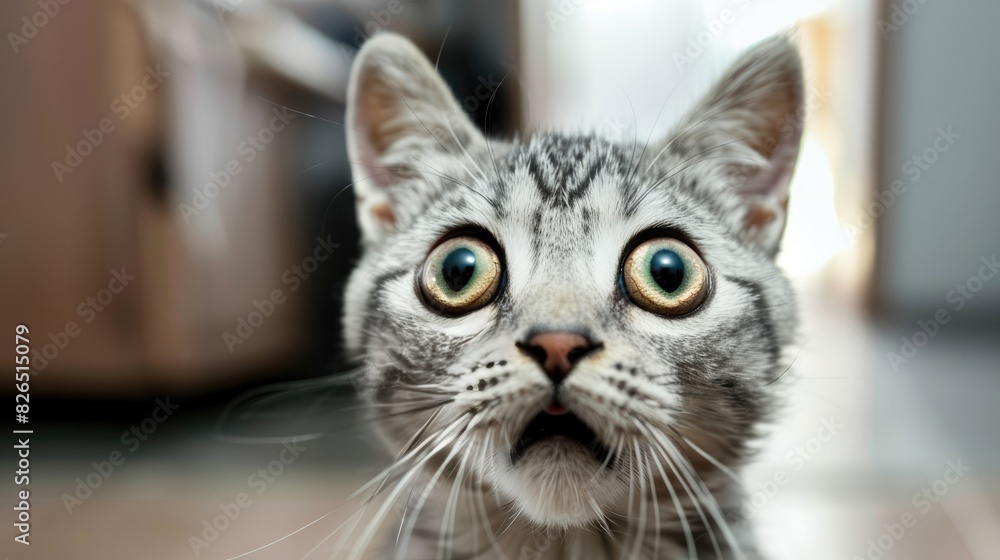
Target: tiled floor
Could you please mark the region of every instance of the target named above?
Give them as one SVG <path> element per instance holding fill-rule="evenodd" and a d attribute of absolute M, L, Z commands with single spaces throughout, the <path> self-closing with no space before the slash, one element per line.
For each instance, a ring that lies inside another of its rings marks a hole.
<path fill-rule="evenodd" d="M 978 559 L 1000 558 L 1000 436 L 1000 409 L 993 403 L 1000 394 L 1000 349 L 996 332 L 943 330 L 910 361 L 895 372 L 886 355 L 899 347 L 899 336 L 913 330 L 870 327 L 852 312 L 815 303 L 823 300 L 807 298 L 807 344 L 795 367 L 796 379 L 789 385 L 790 414 L 770 439 L 763 459 L 748 475 L 751 487 L 782 469 L 790 471 L 790 479 L 762 509 L 759 534 L 774 559 Z M 834 418 L 841 428 L 828 442 L 817 441 L 817 429 Z M 810 457 L 803 465 L 801 451 Z M 932 498 L 920 496 L 926 488 Z"/>

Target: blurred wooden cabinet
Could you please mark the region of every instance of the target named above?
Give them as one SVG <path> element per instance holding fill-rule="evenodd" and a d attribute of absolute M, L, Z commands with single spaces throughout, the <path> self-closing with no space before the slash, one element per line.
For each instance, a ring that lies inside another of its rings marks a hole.
<path fill-rule="evenodd" d="M 296 226 L 293 185 L 296 172 L 286 162 L 296 134 L 294 118 L 275 121 L 268 80 L 252 73 L 213 12 L 190 5 L 143 16 L 119 1 L 68 3 L 14 53 L 4 52 L 3 129 L 0 138 L 4 162 L 0 174 L 0 307 L 3 328 L 11 332 L 18 322 L 30 325 L 35 359 L 34 391 L 40 393 L 126 394 L 157 390 L 189 391 L 232 381 L 232 377 L 294 356 L 303 337 L 304 295 L 287 290 L 281 274 L 310 254 L 311 247 Z M 4 22 L 16 22 L 40 9 L 35 2 L 13 2 L 0 7 Z M 227 344 L 224 335 L 249 318 L 257 325 L 242 343 Z M 277 288 L 287 296 L 266 316 L 258 310 Z M 0 351 L 13 354 L 13 341 Z"/>

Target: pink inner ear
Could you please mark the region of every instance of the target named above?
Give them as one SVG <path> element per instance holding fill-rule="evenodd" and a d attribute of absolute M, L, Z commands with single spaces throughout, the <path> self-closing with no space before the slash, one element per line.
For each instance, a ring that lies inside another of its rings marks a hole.
<path fill-rule="evenodd" d="M 766 206 L 754 204 L 748 209 L 744 224 L 744 229 L 749 230 L 757 229 L 758 230 L 762 229 L 775 220 L 777 217 L 775 210 Z"/>
<path fill-rule="evenodd" d="M 354 136 L 355 144 L 357 148 L 357 154 L 360 177 L 355 177 L 355 181 L 368 176 L 369 181 L 382 188 L 386 188 L 393 183 L 394 178 L 389 168 L 380 167 L 379 156 L 371 139 L 371 130 L 360 105 L 352 122 L 352 128 L 351 132 Z"/>
<path fill-rule="evenodd" d="M 387 203 L 380 203 L 372 206 L 371 211 L 373 217 L 382 222 L 388 224 L 395 224 L 395 214 L 391 206 Z"/>
<path fill-rule="evenodd" d="M 792 137 L 781 139 L 781 143 L 768 160 L 768 165 L 752 176 L 740 187 L 739 192 L 744 195 L 756 195 L 774 199 L 784 204 L 787 200 L 787 194 L 790 181 L 792 177 L 797 159 L 801 134 L 801 129 L 797 129 Z"/>

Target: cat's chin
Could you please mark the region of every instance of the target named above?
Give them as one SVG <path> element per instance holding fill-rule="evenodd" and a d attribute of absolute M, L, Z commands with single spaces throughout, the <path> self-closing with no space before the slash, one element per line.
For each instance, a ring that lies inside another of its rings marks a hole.
<path fill-rule="evenodd" d="M 567 528 L 587 526 L 602 518 L 606 509 L 627 494 L 627 488 L 618 477 L 599 461 L 591 448 L 569 438 L 551 437 L 530 446 L 506 472 L 501 475 L 500 489 L 515 502 L 515 507 L 523 515 L 538 525 Z"/>

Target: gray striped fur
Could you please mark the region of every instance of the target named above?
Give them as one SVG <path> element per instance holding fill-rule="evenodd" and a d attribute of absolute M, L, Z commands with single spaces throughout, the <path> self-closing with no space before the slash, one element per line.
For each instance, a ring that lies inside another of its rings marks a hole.
<path fill-rule="evenodd" d="M 450 462 L 429 492 L 402 552 L 388 544 L 388 557 L 435 558 L 442 542 L 450 558 L 688 558 L 688 542 L 694 540 L 699 558 L 718 558 L 713 538 L 725 558 L 757 557 L 749 528 L 738 521 L 739 487 L 714 462 L 736 471 L 746 460 L 757 429 L 774 408 L 774 385 L 795 335 L 796 311 L 792 289 L 773 262 L 783 226 L 787 187 L 800 136 L 801 73 L 797 50 L 783 37 L 764 41 L 739 60 L 672 136 L 648 145 L 615 143 L 596 136 L 549 133 L 512 141 L 487 140 L 472 126 L 426 59 L 407 40 L 386 33 L 367 42 L 355 61 L 348 116 L 349 142 L 365 251 L 347 288 L 346 347 L 364 363 L 363 393 L 378 409 L 398 413 L 376 422 L 389 447 L 397 452 L 425 425 L 419 441 L 427 441 L 451 426 L 464 426 L 440 454 L 426 462 L 413 492 L 401 494 L 411 517 L 423 489 L 443 461 Z M 564 384 L 563 399 L 610 449 L 622 445 L 614 461 L 599 474 L 595 458 L 560 448 L 513 465 L 509 452 L 520 431 L 551 397 L 553 388 L 537 364 L 514 345 L 539 330 L 582 331 L 605 348 L 580 363 Z M 669 319 L 642 310 L 623 296 L 618 279 L 624 250 L 635 236 L 655 228 L 677 232 L 694 245 L 711 271 L 711 292 L 702 308 L 687 316 Z M 415 278 L 427 253 L 442 235 L 465 225 L 488 231 L 502 249 L 507 281 L 495 302 L 461 317 L 447 317 L 426 308 L 418 294 Z M 665 465 L 666 440 L 685 456 L 699 484 L 684 491 L 684 474 Z M 411 401 L 428 400 L 426 390 L 448 402 L 413 413 Z M 452 488 L 458 488 L 453 521 L 447 518 Z M 713 458 L 709 462 L 688 441 Z M 442 534 L 442 522 L 455 528 Z"/>

